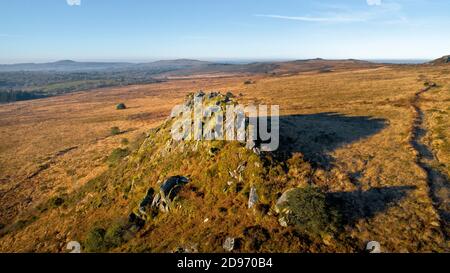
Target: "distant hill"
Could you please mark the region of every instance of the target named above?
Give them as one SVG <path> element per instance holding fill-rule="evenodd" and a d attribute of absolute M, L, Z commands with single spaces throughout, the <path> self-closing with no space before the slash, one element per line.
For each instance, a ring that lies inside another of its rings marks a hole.
<path fill-rule="evenodd" d="M 123 63 L 91 62 L 77 62 L 69 60 L 61 60 L 61 61 L 45 63 L 25 63 L 6 65 L 0 65 L 0 72 L 7 72 L 30 71 L 36 72 L 39 71 L 46 71 L 65 72 L 86 71 L 105 70 L 110 69 L 129 68 L 134 64 L 128 63 Z"/>
<path fill-rule="evenodd" d="M 182 69 L 196 67 L 207 66 L 209 62 L 185 59 L 179 59 L 175 60 L 167 60 L 145 63 L 110 62 L 78 62 L 70 60 L 63 60 L 55 62 L 43 63 L 26 63 L 6 65 L 0 65 L 0 72 L 7 72 L 30 71 L 36 72 L 39 71 L 70 72 L 83 72 L 109 70 L 111 71 L 138 70 L 166 70 Z"/>
<path fill-rule="evenodd" d="M 428 64 L 435 65 L 450 64 L 450 55 L 445 55 L 447 56 L 444 56 L 435 60 L 432 61 Z"/>
<path fill-rule="evenodd" d="M 5 103 L 23 100 L 34 99 L 99 88 L 117 86 L 124 86 L 134 84 L 146 84 L 173 79 L 195 77 L 251 76 L 255 75 L 286 76 L 301 73 L 326 73 L 348 69 L 376 68 L 384 65 L 358 60 L 333 60 L 317 59 L 299 60 L 284 62 L 257 62 L 245 64 L 234 64 L 218 63 L 188 59 L 178 59 L 174 60 L 163 60 L 145 63 L 109 62 L 78 62 L 71 60 L 64 60 L 47 63 L 27 63 L 7 65 L 0 65 L 0 103 Z"/>
<path fill-rule="evenodd" d="M 345 60 L 329 60 L 317 58 L 317 59 L 298 60 L 283 62 L 257 62 L 245 64 L 230 64 L 218 63 L 189 59 L 162 60 L 153 62 L 143 63 L 113 62 L 78 62 L 70 60 L 63 60 L 55 62 L 45 63 L 24 63 L 18 64 L 0 65 L 0 72 L 18 72 L 22 71 L 33 72 L 59 72 L 63 73 L 82 72 L 110 72 L 141 71 L 150 72 L 155 75 L 160 74 L 166 76 L 188 75 L 210 73 L 229 73 L 266 74 L 270 73 L 275 74 L 288 74 L 312 71 L 319 71 L 328 72 L 337 69 L 372 67 L 380 65 L 371 62 L 351 59 Z"/>
<path fill-rule="evenodd" d="M 184 62 L 190 63 L 190 66 L 184 66 L 179 69 L 173 70 L 163 74 L 165 76 L 187 76 L 197 74 L 212 74 L 216 73 L 235 74 L 269 74 L 280 75 L 295 74 L 305 72 L 331 72 L 336 70 L 364 68 L 374 68 L 382 66 L 384 65 L 365 61 L 351 59 L 343 60 L 309 59 L 306 60 L 300 60 L 281 62 L 256 62 L 245 64 L 229 64 L 205 62 L 188 60 Z M 169 61 L 164 61 L 167 62 L 172 63 Z"/>
<path fill-rule="evenodd" d="M 357 60 L 353 59 L 335 60 L 330 60 L 317 58 L 315 59 L 297 60 L 293 61 L 278 63 L 279 66 L 278 73 L 296 73 L 313 71 L 324 72 L 331 72 L 335 70 L 345 69 L 366 68 L 382 66 L 380 64 L 376 64 L 368 61 Z"/>

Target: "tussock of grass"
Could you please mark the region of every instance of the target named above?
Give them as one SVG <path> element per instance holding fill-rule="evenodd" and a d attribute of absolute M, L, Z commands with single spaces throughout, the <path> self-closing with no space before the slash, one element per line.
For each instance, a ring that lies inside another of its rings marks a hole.
<path fill-rule="evenodd" d="M 111 135 L 113 136 L 121 134 L 121 131 L 119 127 L 111 127 L 110 132 Z"/>
<path fill-rule="evenodd" d="M 325 193 L 316 187 L 309 186 L 302 188 L 297 188 L 286 193 L 286 202 L 277 206 L 277 207 L 287 224 L 293 225 L 299 232 L 308 234 L 312 236 L 320 236 L 329 233 L 337 232 L 340 215 L 338 211 L 329 205 L 327 202 Z"/>
<path fill-rule="evenodd" d="M 125 148 L 117 148 L 115 149 L 114 149 L 108 158 L 107 161 L 110 165 L 114 165 L 117 164 L 117 163 L 128 155 L 129 155 L 130 151 L 129 149 Z"/>

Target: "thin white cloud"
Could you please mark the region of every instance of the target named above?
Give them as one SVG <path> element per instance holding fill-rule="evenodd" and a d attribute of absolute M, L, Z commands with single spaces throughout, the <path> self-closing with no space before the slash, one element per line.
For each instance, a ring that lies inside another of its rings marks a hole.
<path fill-rule="evenodd" d="M 80 6 L 81 4 L 81 0 L 66 0 L 68 5 L 71 6 Z"/>
<path fill-rule="evenodd" d="M 270 18 L 284 20 L 321 23 L 350 23 L 355 22 L 378 23 L 401 24 L 409 24 L 407 17 L 402 12 L 402 6 L 396 2 L 382 3 L 382 0 L 366 0 L 369 5 L 380 6 L 376 9 L 365 9 L 353 10 L 345 5 L 336 5 L 321 6 L 322 8 L 312 16 L 300 15 L 302 16 L 288 16 L 280 14 L 255 14 L 253 16 Z"/>
<path fill-rule="evenodd" d="M 366 0 L 367 4 L 370 6 L 380 6 L 382 4 L 382 0 Z"/>
<path fill-rule="evenodd" d="M 282 15 L 266 14 L 257 14 L 253 16 L 271 18 L 289 20 L 301 21 L 310 22 L 360 22 L 365 21 L 368 19 L 361 17 L 345 17 L 341 16 L 331 17 L 320 17 L 298 16 L 286 16 Z"/>

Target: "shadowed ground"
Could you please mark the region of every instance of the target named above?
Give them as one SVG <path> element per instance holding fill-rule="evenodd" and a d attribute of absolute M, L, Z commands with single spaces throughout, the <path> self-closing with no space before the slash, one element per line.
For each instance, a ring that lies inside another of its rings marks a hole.
<path fill-rule="evenodd" d="M 343 217 L 345 224 L 353 225 L 356 222 L 361 219 L 368 219 L 374 217 L 376 214 L 385 212 L 389 207 L 394 206 L 400 201 L 407 196 L 407 193 L 417 188 L 413 186 L 395 186 L 391 187 L 383 187 L 375 188 L 365 191 L 338 192 L 330 193 L 327 196 L 328 201 L 331 206 L 336 207 Z"/>
<path fill-rule="evenodd" d="M 299 152 L 303 154 L 307 160 L 314 164 L 320 165 L 324 167 L 328 167 L 333 163 L 333 159 L 330 157 L 329 153 L 336 149 L 345 145 L 350 144 L 364 138 L 369 137 L 379 132 L 386 127 L 386 120 L 382 119 L 373 118 L 366 116 L 347 116 L 337 113 L 332 113 L 327 112 L 323 113 L 304 115 L 292 115 L 280 117 L 280 145 L 278 153 L 281 157 L 288 157 L 293 153 Z"/>

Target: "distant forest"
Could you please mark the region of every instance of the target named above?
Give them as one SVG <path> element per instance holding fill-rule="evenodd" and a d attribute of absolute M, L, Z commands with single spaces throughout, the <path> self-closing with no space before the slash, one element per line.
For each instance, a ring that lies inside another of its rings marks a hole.
<path fill-rule="evenodd" d="M 44 71 L 34 72 L 30 71 L 10 72 L 0 72 L 0 103 L 4 103 L 41 98 L 64 94 L 72 92 L 92 89 L 106 87 L 119 86 L 123 86 L 135 84 L 144 84 L 162 81 L 152 78 L 156 71 L 131 70 L 133 71 L 114 71 L 110 72 L 106 71 L 70 72 L 62 72 Z"/>

